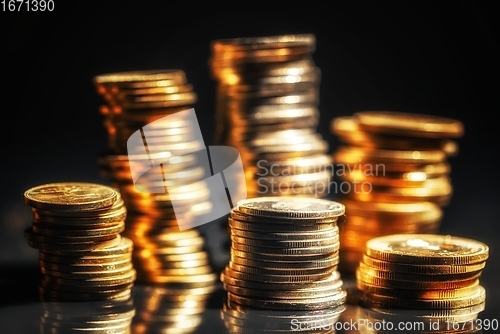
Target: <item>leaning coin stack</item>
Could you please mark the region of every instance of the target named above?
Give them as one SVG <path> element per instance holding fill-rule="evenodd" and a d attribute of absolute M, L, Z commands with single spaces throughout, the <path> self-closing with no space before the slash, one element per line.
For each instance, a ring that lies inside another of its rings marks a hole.
<path fill-rule="evenodd" d="M 115 73 L 96 76 L 93 82 L 106 103 L 100 108 L 109 137 L 109 151 L 100 157 L 99 163 L 104 176 L 111 180 L 112 184 L 119 189 L 128 210 L 124 234 L 134 241 L 133 258 L 139 281 L 145 283 L 174 283 L 212 284 L 218 278 L 212 271 L 204 246 L 204 239 L 198 229 L 186 226 L 198 216 L 211 210 L 210 191 L 204 180 L 207 171 L 200 163 L 198 154 L 206 149 L 192 106 L 198 98 L 182 70 L 158 70 Z"/>
<path fill-rule="evenodd" d="M 132 253 L 133 245 L 131 240 L 119 235 L 123 231 L 126 212 L 123 200 L 115 189 L 99 184 L 75 182 L 45 184 L 28 189 L 24 194 L 24 202 L 31 207 L 33 212 L 33 223 L 24 233 L 30 247 L 39 249 L 39 261 L 42 277 L 39 288 L 39 296 L 42 301 L 86 301 L 109 300 L 126 300 L 130 298 L 133 284 L 137 275 L 132 264 Z"/>
<path fill-rule="evenodd" d="M 215 285 L 209 286 L 202 284 L 198 287 L 187 284 L 188 287 L 166 287 L 142 286 L 134 296 L 134 302 L 138 311 L 133 320 L 131 332 L 135 334 L 160 333 L 181 333 L 186 334 L 196 332 L 203 320 L 204 313 L 207 306 L 207 300 L 212 292 L 214 291 Z"/>
<path fill-rule="evenodd" d="M 221 274 L 221 280 L 227 293 L 228 305 L 237 304 L 244 308 L 252 308 L 285 311 L 308 311 L 334 308 L 345 303 L 346 293 L 342 287 L 343 283 L 337 270 L 339 243 L 338 228 L 336 224 L 337 219 L 344 214 L 344 206 L 339 203 L 321 199 L 293 197 L 277 197 L 273 196 L 250 199 L 239 201 L 231 212 L 229 220 L 231 244 L 231 260 Z"/>
<path fill-rule="evenodd" d="M 429 115 L 397 112 L 364 111 L 355 113 L 352 117 L 340 117 L 333 120 L 331 124 L 333 133 L 337 135 L 342 145 L 335 152 L 333 158 L 336 165 L 335 176 L 342 181 L 333 192 L 337 192 L 346 208 L 346 221 L 340 225 L 341 245 L 340 265 L 341 271 L 353 273 L 362 256 L 366 241 L 374 237 L 399 233 L 436 233 L 439 229 L 442 214 L 442 207 L 448 204 L 452 196 L 452 186 L 449 175 L 451 170 L 448 158 L 457 154 L 459 145 L 453 139 L 463 135 L 463 126 L 461 122 L 451 119 Z"/>
<path fill-rule="evenodd" d="M 437 319 L 441 319 L 440 330 L 465 329 L 468 322 L 473 324 L 479 313 L 484 309 L 486 291 L 480 284 L 479 280 L 489 254 L 489 246 L 475 240 L 445 235 L 423 234 L 397 234 L 375 238 L 367 242 L 366 251 L 356 271 L 357 287 L 362 292 L 361 303 L 368 308 L 372 317 L 384 317 L 384 313 L 396 317 L 416 317 L 428 322 L 426 329 Z"/>
<path fill-rule="evenodd" d="M 328 195 L 331 172 L 331 157 L 328 153 L 329 145 L 316 130 L 320 118 L 319 103 L 319 88 L 321 72 L 312 59 L 316 41 L 315 36 L 310 34 L 227 39 L 213 41 L 211 45 L 212 55 L 210 62 L 213 77 L 218 82 L 216 114 L 217 121 L 216 140 L 217 144 L 234 146 L 240 152 L 246 176 L 246 187 L 249 197 L 264 196 L 301 196 L 324 197 Z"/>
<path fill-rule="evenodd" d="M 73 333 L 106 333 L 127 334 L 131 333 L 131 326 L 132 320 L 135 314 L 134 300 L 130 299 L 125 301 L 100 301 L 83 303 L 55 302 L 43 302 L 43 313 L 40 319 L 40 334 Z"/>

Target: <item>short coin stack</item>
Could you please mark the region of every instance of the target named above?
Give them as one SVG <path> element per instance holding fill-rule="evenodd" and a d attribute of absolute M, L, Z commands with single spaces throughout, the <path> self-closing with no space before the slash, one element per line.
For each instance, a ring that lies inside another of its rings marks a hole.
<path fill-rule="evenodd" d="M 251 308 L 284 311 L 306 311 L 331 309 L 344 304 L 346 299 L 346 291 L 341 287 L 343 283 L 337 270 L 339 243 L 338 228 L 336 224 L 337 219 L 344 214 L 344 206 L 339 203 L 320 199 L 293 197 L 266 197 L 249 199 L 238 202 L 231 212 L 229 220 L 231 243 L 231 260 L 221 274 L 221 280 L 226 291 L 228 306 L 237 305 L 242 308 Z"/>
<path fill-rule="evenodd" d="M 447 158 L 458 153 L 458 145 L 453 139 L 463 135 L 463 126 L 461 122 L 451 119 L 429 115 L 397 112 L 365 111 L 356 113 L 350 117 L 340 117 L 332 120 L 332 132 L 337 135 L 343 145 L 337 149 L 333 156 L 336 166 L 335 176 L 342 180 L 337 191 L 346 207 L 347 219 L 340 227 L 341 241 L 341 271 L 353 272 L 361 259 L 366 241 L 377 236 L 400 233 L 436 233 L 439 229 L 442 213 L 442 207 L 448 204 L 452 195 L 452 186 L 449 175 L 451 168 Z"/>
<path fill-rule="evenodd" d="M 32 207 L 33 215 L 33 223 L 24 233 L 30 247 L 39 249 L 39 261 L 42 277 L 39 289 L 40 299 L 44 301 L 86 301 L 109 300 L 126 300 L 130 297 L 133 284 L 137 275 L 132 264 L 132 253 L 133 245 L 131 240 L 119 235 L 123 231 L 126 212 L 123 200 L 115 189 L 102 185 L 82 182 L 46 183 L 29 189 L 24 194 L 25 203 Z"/>
<path fill-rule="evenodd" d="M 443 235 L 423 234 L 397 234 L 374 238 L 366 243 L 366 251 L 356 273 L 358 289 L 362 292 L 362 304 L 370 309 L 371 316 L 382 317 L 386 314 L 427 318 L 427 320 L 435 318 L 447 318 L 448 322 L 441 320 L 441 326 L 448 326 L 448 330 L 454 329 L 452 325 L 466 328 L 463 323 L 473 321 L 484 307 L 486 292 L 478 281 L 488 257 L 489 249 L 487 245 L 471 239 Z M 404 313 L 401 309 L 414 310 Z"/>
<path fill-rule="evenodd" d="M 131 333 L 131 324 L 135 313 L 134 300 L 130 299 L 125 301 L 99 301 L 83 303 L 57 302 L 47 302 L 43 303 L 43 314 L 40 320 L 40 334 L 75 333 L 106 333 L 127 334 Z"/>
<path fill-rule="evenodd" d="M 264 196 L 302 196 L 323 197 L 327 196 L 331 177 L 331 157 L 328 153 L 329 145 L 316 130 L 320 118 L 319 103 L 319 88 L 321 72 L 312 59 L 316 41 L 315 36 L 310 34 L 226 39 L 212 41 L 212 56 L 210 63 L 213 75 L 218 84 L 217 93 L 217 118 L 216 143 L 233 146 L 239 150 L 246 173 L 246 186 L 249 197 Z"/>
<path fill-rule="evenodd" d="M 110 141 L 109 150 L 99 160 L 103 173 L 119 190 L 127 206 L 128 212 L 124 234 L 134 241 L 133 261 L 138 274 L 138 281 L 148 283 L 174 283 L 212 284 L 218 278 L 212 271 L 204 245 L 204 239 L 197 228 L 189 229 L 181 226 L 195 217 L 211 210 L 210 193 L 207 185 L 203 180 L 206 176 L 206 169 L 200 163 L 198 153 L 206 149 L 192 106 L 197 98 L 183 71 L 174 69 L 126 72 L 99 75 L 94 78 L 95 86 L 105 101 L 101 109 Z M 177 205 L 172 204 L 175 198 Z"/>

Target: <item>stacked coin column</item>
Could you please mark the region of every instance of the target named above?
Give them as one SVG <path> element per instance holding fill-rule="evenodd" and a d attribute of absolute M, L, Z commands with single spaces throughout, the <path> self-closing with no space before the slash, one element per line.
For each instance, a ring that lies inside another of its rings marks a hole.
<path fill-rule="evenodd" d="M 363 255 L 365 244 L 371 238 L 385 235 L 401 233 L 436 233 L 439 229 L 442 216 L 442 207 L 448 204 L 452 195 L 452 185 L 450 179 L 451 168 L 448 158 L 457 154 L 458 145 L 453 139 L 463 135 L 463 127 L 460 121 L 428 115 L 395 112 L 365 111 L 356 113 L 350 117 L 340 117 L 332 120 L 332 132 L 337 135 L 342 144 L 333 155 L 336 166 L 335 175 L 338 179 L 336 193 L 346 207 L 346 221 L 340 226 L 341 244 L 341 270 L 353 273 Z"/>
<path fill-rule="evenodd" d="M 316 41 L 313 34 L 228 39 L 213 41 L 211 45 L 212 55 L 210 63 L 213 76 L 217 81 L 217 138 L 218 144 L 233 146 L 238 149 L 241 155 L 246 175 L 246 186 L 248 197 L 290 195 L 320 197 L 328 195 L 328 187 L 331 176 L 331 158 L 328 154 L 328 144 L 316 130 L 319 119 L 319 88 L 321 72 L 312 59 Z"/>
<path fill-rule="evenodd" d="M 356 273 L 357 279 L 357 286 L 362 293 L 361 301 L 365 308 L 358 308 L 360 319 L 367 319 L 375 323 L 382 321 L 394 324 L 402 323 L 411 324 L 419 324 L 421 328 L 405 328 L 407 332 L 417 332 L 440 333 L 449 332 L 472 333 L 481 329 L 482 322 L 477 322 L 478 315 L 485 307 L 486 291 L 480 284 L 479 280 L 489 255 L 489 247 L 483 243 L 475 240 L 447 235 L 419 234 L 396 234 L 371 239 L 367 244 L 365 253 Z M 386 331 L 397 330 L 393 328 Z"/>
<path fill-rule="evenodd" d="M 337 270 L 339 242 L 337 219 L 344 214 L 344 208 L 342 204 L 321 199 L 272 196 L 245 200 L 238 202 L 231 212 L 229 220 L 231 244 L 231 260 L 221 274 L 221 280 L 227 293 L 227 300 L 222 317 L 232 334 L 242 328 L 248 327 L 255 330 L 269 329 L 272 324 L 283 326 L 283 317 L 281 322 L 276 319 L 285 314 L 284 319 L 292 320 L 291 313 L 296 311 L 296 316 L 306 322 L 308 311 L 316 311 L 317 321 L 326 325 L 329 321 L 334 322 L 344 308 L 346 295 L 340 275 Z M 238 318 L 245 318 L 245 312 L 249 312 L 250 319 L 256 315 L 255 322 L 238 321 Z M 267 317 L 259 317 L 259 310 L 267 310 Z M 290 330 L 290 323 L 284 330 Z"/>
<path fill-rule="evenodd" d="M 171 289 L 159 289 L 143 294 L 145 300 L 136 300 L 137 304 L 144 307 L 133 320 L 137 334 L 148 327 L 159 329 L 174 326 L 177 322 L 172 315 L 177 311 L 182 313 L 186 306 L 179 304 L 179 299 L 192 293 L 196 296 L 190 305 L 193 317 L 200 313 L 217 276 L 213 273 L 202 235 L 190 222 L 212 210 L 208 185 L 203 181 L 207 176 L 207 170 L 200 161 L 198 153 L 206 150 L 192 106 L 196 101 L 197 97 L 182 70 L 160 70 L 156 71 L 127 72 L 99 75 L 94 78 L 95 85 L 105 102 L 101 110 L 109 137 L 110 147 L 99 159 L 102 172 L 119 189 L 128 209 L 125 232 L 134 242 L 133 260 L 138 273 L 138 282 L 149 284 L 158 284 Z"/>
<path fill-rule="evenodd" d="M 129 300 L 136 274 L 132 264 L 132 240 L 119 235 L 123 231 L 126 212 L 123 200 L 115 189 L 99 184 L 75 182 L 43 184 L 29 189 L 24 193 L 24 202 L 31 207 L 33 212 L 33 223 L 24 233 L 30 247 L 39 249 L 39 261 L 42 278 L 39 288 L 39 296 L 42 301 L 96 301 L 105 300 L 122 302 Z M 119 324 L 127 327 L 127 322 Z"/>

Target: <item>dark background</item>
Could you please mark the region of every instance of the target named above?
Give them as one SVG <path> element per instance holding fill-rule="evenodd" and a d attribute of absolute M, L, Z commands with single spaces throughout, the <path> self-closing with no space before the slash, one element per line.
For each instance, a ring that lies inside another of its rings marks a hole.
<path fill-rule="evenodd" d="M 2 162 L 0 213 L 0 261 L 3 265 L 3 283 L 31 291 L 32 270 L 36 270 L 37 251 L 27 247 L 22 230 L 30 224 L 29 208 L 23 203 L 23 192 L 30 187 L 43 183 L 57 181 L 79 181 L 106 182 L 98 173 L 96 156 L 107 147 L 106 133 L 98 110 L 101 100 L 92 84 L 92 77 L 102 73 L 133 70 L 169 68 L 182 69 L 199 96 L 195 108 L 207 145 L 211 144 L 214 125 L 215 83 L 210 76 L 208 61 L 211 53 L 209 44 L 212 39 L 313 32 L 318 40 L 314 60 L 322 72 L 320 109 L 322 114 L 318 130 L 330 143 L 331 152 L 339 145 L 330 131 L 331 118 L 371 109 L 403 111 L 432 114 L 459 119 L 464 123 L 465 135 L 459 139 L 460 153 L 451 160 L 454 191 L 453 199 L 446 209 L 441 232 L 477 239 L 490 245 L 491 254 L 482 278 L 488 293 L 486 318 L 498 317 L 500 289 L 496 280 L 500 271 L 498 204 L 500 183 L 496 173 L 500 99 L 498 98 L 500 51 L 497 33 L 499 24 L 496 7 L 484 1 L 428 2 L 424 1 L 364 2 L 332 2 L 329 8 L 313 7 L 313 3 L 293 4 L 290 12 L 261 9 L 252 11 L 239 3 L 240 11 L 223 12 L 221 8 L 197 8 L 194 3 L 185 8 L 175 8 L 163 1 L 147 4 L 140 2 L 97 3 L 93 5 L 82 2 L 55 0 L 55 12 L 21 13 L 0 12 L 0 71 L 2 111 L 0 142 Z M 23 304 L 30 295 L 14 288 L 5 293 L 4 304 Z"/>

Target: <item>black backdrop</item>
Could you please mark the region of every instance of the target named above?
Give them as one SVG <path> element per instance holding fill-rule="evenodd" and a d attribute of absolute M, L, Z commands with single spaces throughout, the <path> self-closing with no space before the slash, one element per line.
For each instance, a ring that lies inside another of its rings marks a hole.
<path fill-rule="evenodd" d="M 319 132 L 329 141 L 332 152 L 339 144 L 330 131 L 330 120 L 336 116 L 349 115 L 358 110 L 378 109 L 427 113 L 460 119 L 465 125 L 465 136 L 459 140 L 460 154 L 451 160 L 454 197 L 445 210 L 442 232 L 479 239 L 491 246 L 491 256 L 483 276 L 491 303 L 500 298 L 500 290 L 494 280 L 500 271 L 498 205 L 500 184 L 496 172 L 497 139 L 499 127 L 496 114 L 499 110 L 498 87 L 500 51 L 496 30 L 499 26 L 494 7 L 482 1 L 468 2 L 332 2 L 331 7 L 317 8 L 306 2 L 303 8 L 294 3 L 291 11 L 270 12 L 264 7 L 255 11 L 243 9 L 225 12 L 219 7 L 197 10 L 194 3 L 184 8 L 175 8 L 162 1 L 146 4 L 139 2 L 94 3 L 55 0 L 54 12 L 0 12 L 2 130 L 0 136 L 2 167 L 0 214 L 0 261 L 6 265 L 35 264 L 37 252 L 26 246 L 22 230 L 30 224 L 28 208 L 23 204 L 22 195 L 27 188 L 45 182 L 71 180 L 104 182 L 98 173 L 96 155 L 108 146 L 99 108 L 101 101 L 92 83 L 92 77 L 106 72 L 166 68 L 182 68 L 199 96 L 195 108 L 207 145 L 211 143 L 214 125 L 215 83 L 208 72 L 209 42 L 213 39 L 296 33 L 315 33 L 318 46 L 313 56 L 322 73 Z"/>

